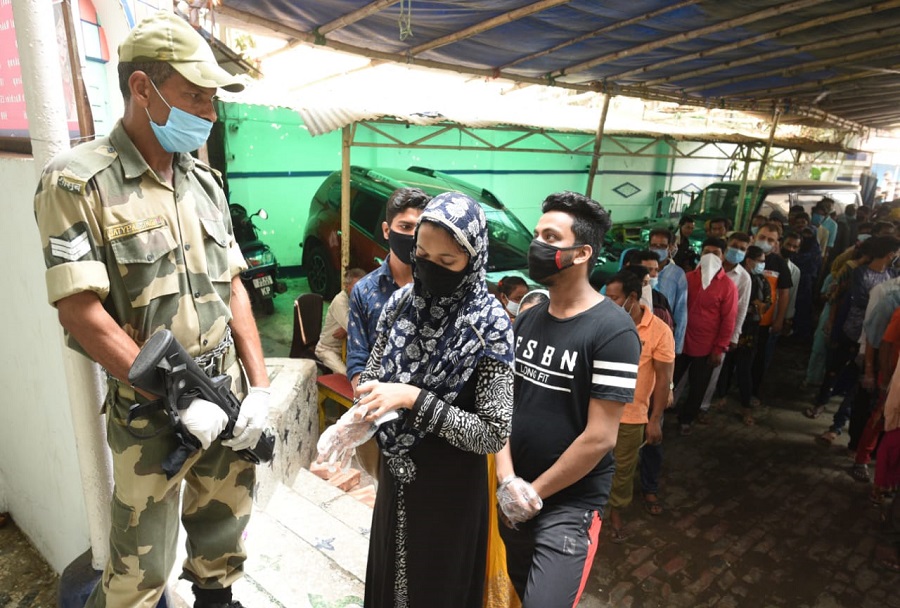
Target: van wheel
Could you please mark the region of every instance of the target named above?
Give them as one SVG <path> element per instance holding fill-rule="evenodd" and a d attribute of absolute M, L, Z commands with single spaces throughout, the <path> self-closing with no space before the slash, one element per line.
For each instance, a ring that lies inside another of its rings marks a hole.
<path fill-rule="evenodd" d="M 309 287 L 311 292 L 318 294 L 329 300 L 338 292 L 338 273 L 332 268 L 324 248 L 319 243 L 311 246 L 304 258 L 304 268 L 306 272 Z"/>

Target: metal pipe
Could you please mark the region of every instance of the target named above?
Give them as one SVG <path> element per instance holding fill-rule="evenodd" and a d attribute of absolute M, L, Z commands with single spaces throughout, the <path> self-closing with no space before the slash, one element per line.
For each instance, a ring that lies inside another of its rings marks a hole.
<path fill-rule="evenodd" d="M 13 12 L 35 168 L 38 175 L 53 157 L 70 148 L 62 70 L 60 65 L 53 5 L 49 2 L 34 2 L 30 0 L 13 0 Z M 111 458 L 106 446 L 103 420 L 97 413 L 104 394 L 98 366 L 65 346 L 60 332 L 59 346 L 62 350 L 68 393 L 85 504 L 92 552 L 92 566 L 101 570 L 108 557 L 109 506 L 112 494 Z"/>

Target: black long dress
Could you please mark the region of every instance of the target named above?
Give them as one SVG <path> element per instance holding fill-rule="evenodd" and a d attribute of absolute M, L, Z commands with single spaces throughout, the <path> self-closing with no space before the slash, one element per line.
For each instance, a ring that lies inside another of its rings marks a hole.
<path fill-rule="evenodd" d="M 497 441 L 496 428 L 507 427 L 511 409 L 512 369 L 491 359 L 482 359 L 474 373 L 454 401 L 438 433 L 430 433 L 408 454 L 416 470 L 414 479 L 408 483 L 398 481 L 391 469 L 388 457 L 383 457 L 371 531 L 365 591 L 365 608 L 482 608 L 488 533 L 488 509 L 486 453 L 497 451 L 504 441 Z M 375 345 L 371 361 L 380 359 L 379 343 Z"/>

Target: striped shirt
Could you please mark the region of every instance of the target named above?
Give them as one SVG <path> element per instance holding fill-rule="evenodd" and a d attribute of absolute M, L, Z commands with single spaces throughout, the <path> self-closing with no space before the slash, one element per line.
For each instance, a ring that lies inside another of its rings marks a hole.
<path fill-rule="evenodd" d="M 518 316 L 515 327 L 515 383 L 513 424 L 510 442 L 516 474 L 531 482 L 549 468 L 587 427 L 590 399 L 610 400 L 624 404 L 633 400 L 640 353 L 640 344 L 634 323 L 626 312 L 610 300 L 605 299 L 593 307 L 573 317 L 558 319 L 549 314 L 548 303 L 541 304 Z M 563 504 L 601 510 L 607 501 L 614 465 L 613 457 L 609 452 L 586 477 L 544 501 L 550 504 Z"/>

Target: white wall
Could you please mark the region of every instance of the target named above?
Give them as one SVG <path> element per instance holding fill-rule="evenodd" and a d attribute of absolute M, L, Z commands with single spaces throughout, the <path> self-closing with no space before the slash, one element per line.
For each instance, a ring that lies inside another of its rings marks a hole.
<path fill-rule="evenodd" d="M 33 196 L 36 182 L 34 163 L 31 157 L 0 156 L 0 182 L 3 186 L 0 229 L 0 248 L 6 261 L 0 308 L 0 383 L 3 389 L 0 399 L 0 500 L 0 510 L 8 510 L 18 525 L 58 573 L 89 547 L 87 520 L 77 459 L 62 352 L 61 332 L 55 311 L 47 302 L 43 257 L 33 213 Z"/>

